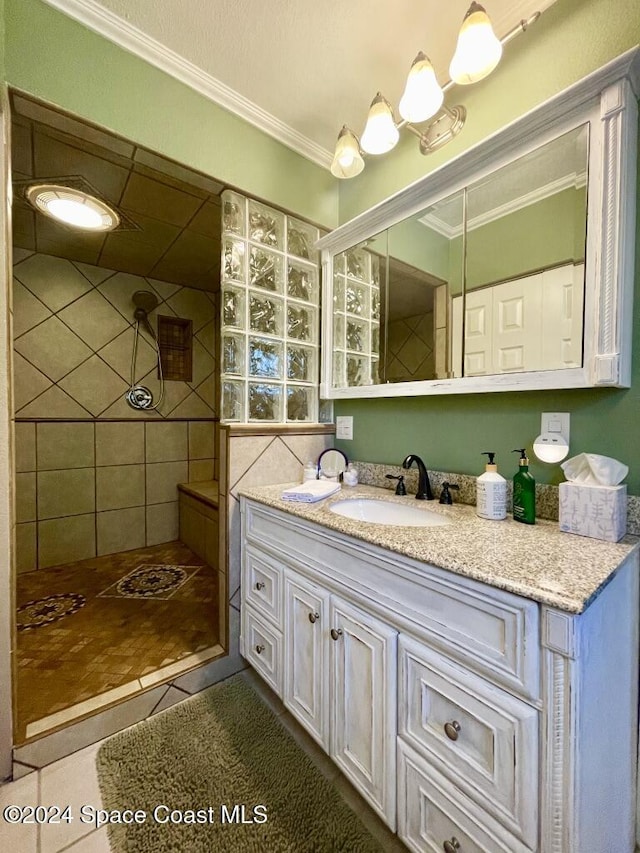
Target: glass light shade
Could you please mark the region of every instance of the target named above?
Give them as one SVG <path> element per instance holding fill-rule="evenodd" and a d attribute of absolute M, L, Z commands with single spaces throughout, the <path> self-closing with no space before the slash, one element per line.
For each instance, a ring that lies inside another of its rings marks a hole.
<path fill-rule="evenodd" d="M 468 10 L 459 33 L 456 50 L 449 69 L 451 78 L 455 83 L 463 85 L 474 83 L 483 79 L 493 71 L 499 62 L 502 54 L 502 45 L 493 31 L 490 20 L 483 7 L 474 1 Z"/>
<path fill-rule="evenodd" d="M 120 219 L 117 213 L 102 201 L 77 189 L 53 184 L 42 184 L 29 187 L 25 194 L 28 200 L 36 210 L 53 219 L 76 228 L 97 232 L 104 232 L 113 230 L 119 223 Z"/>
<path fill-rule="evenodd" d="M 373 155 L 379 155 L 388 152 L 397 144 L 399 137 L 399 131 L 395 124 L 392 110 L 388 102 L 380 92 L 378 92 L 371 105 L 364 131 L 361 137 L 361 146 L 364 151 Z"/>
<path fill-rule="evenodd" d="M 399 104 L 399 110 L 401 117 L 407 121 L 415 123 L 423 122 L 435 115 L 441 108 L 444 98 L 443 90 L 438 84 L 433 66 L 424 53 L 420 52 L 415 58 L 408 76 L 404 92 Z"/>
<path fill-rule="evenodd" d="M 336 145 L 334 156 L 330 169 L 335 178 L 346 179 L 354 177 L 361 173 L 364 168 L 364 161 L 360 153 L 359 147 L 357 139 L 351 130 L 345 125 L 340 132 Z"/>

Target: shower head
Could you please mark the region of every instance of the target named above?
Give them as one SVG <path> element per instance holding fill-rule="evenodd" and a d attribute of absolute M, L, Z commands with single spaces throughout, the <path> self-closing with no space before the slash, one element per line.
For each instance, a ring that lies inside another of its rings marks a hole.
<path fill-rule="evenodd" d="M 153 311 L 157 306 L 159 301 L 157 296 L 150 291 L 143 290 L 135 291 L 132 297 L 132 301 L 136 309 L 136 313 L 141 310 L 145 315 Z"/>

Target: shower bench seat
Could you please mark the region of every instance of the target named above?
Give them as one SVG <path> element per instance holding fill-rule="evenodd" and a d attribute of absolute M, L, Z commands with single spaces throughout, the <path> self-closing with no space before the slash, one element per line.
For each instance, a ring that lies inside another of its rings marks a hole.
<path fill-rule="evenodd" d="M 218 567 L 218 481 L 211 480 L 193 483 L 178 484 L 179 500 L 179 539 L 196 554 L 213 567 Z"/>

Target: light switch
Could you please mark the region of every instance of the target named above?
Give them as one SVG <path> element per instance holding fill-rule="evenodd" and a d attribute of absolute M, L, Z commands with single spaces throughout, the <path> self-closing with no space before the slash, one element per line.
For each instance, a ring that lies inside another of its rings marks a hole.
<path fill-rule="evenodd" d="M 336 439 L 342 439 L 349 440 L 353 439 L 353 416 L 338 416 L 336 419 Z"/>
<path fill-rule="evenodd" d="M 542 413 L 541 420 L 541 433 L 544 434 L 550 433 L 561 434 L 568 444 L 570 440 L 570 413 Z"/>

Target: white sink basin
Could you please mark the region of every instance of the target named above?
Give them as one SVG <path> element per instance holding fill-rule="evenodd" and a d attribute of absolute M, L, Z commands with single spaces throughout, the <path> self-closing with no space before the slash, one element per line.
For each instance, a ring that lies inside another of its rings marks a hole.
<path fill-rule="evenodd" d="M 441 526 L 451 524 L 450 520 L 438 513 L 411 505 L 406 505 L 384 500 L 374 500 L 362 498 L 354 498 L 337 501 L 329 506 L 330 511 L 341 516 L 359 521 L 373 523 L 401 526 L 421 527 L 430 526 Z"/>

